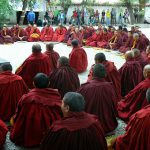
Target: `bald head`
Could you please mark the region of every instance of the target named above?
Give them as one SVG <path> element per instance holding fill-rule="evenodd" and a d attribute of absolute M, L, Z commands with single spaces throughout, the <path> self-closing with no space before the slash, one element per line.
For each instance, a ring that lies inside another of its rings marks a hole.
<path fill-rule="evenodd" d="M 134 52 L 132 51 L 127 51 L 125 54 L 125 58 L 126 60 L 130 60 L 134 58 Z"/>
<path fill-rule="evenodd" d="M 69 59 L 67 57 L 63 56 L 61 57 L 60 57 L 58 61 L 59 65 L 58 67 L 63 66 L 69 65 Z"/>
<path fill-rule="evenodd" d="M 104 53 L 97 53 L 95 56 L 95 64 L 99 63 L 103 63 L 101 62 L 106 61 L 106 57 L 105 57 Z"/>
<path fill-rule="evenodd" d="M 77 47 L 79 43 L 78 40 L 74 39 L 74 41 L 73 39 L 71 43 L 73 47 Z"/>
<path fill-rule="evenodd" d="M 139 38 L 139 34 L 138 33 L 134 33 L 133 36 L 134 41 L 135 40 Z"/>
<path fill-rule="evenodd" d="M 139 54 L 141 54 L 139 49 L 132 49 L 133 53 L 134 53 L 134 57 L 137 57 L 141 55 Z"/>
<path fill-rule="evenodd" d="M 34 53 L 41 52 L 42 48 L 41 50 L 41 45 L 36 43 L 37 44 L 33 44 L 32 49 L 33 54 Z"/>
<path fill-rule="evenodd" d="M 150 64 L 149 64 L 145 66 L 143 72 L 143 74 L 145 78 L 150 78 Z"/>
<path fill-rule="evenodd" d="M 150 104 L 150 88 L 148 88 L 146 94 L 146 98 L 149 104 Z"/>
<path fill-rule="evenodd" d="M 53 51 L 53 49 L 54 45 L 52 43 L 48 43 L 47 45 L 46 43 L 46 50 L 49 51 Z"/>

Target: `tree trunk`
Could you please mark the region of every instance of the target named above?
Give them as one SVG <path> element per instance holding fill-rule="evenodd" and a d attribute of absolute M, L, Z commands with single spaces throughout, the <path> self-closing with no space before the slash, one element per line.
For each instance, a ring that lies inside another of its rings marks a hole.
<path fill-rule="evenodd" d="M 26 12 L 27 4 L 28 4 L 28 0 L 22 0 L 23 5 L 22 10 L 20 21 L 20 24 L 23 25 L 24 20 Z"/>
<path fill-rule="evenodd" d="M 130 14 L 131 24 L 134 24 L 135 22 L 135 20 L 132 6 L 130 2 L 127 2 L 126 4 L 129 14 Z"/>

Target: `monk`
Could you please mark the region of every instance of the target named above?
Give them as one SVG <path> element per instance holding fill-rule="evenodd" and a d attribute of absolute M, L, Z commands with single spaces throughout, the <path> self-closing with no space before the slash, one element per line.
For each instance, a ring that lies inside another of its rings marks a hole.
<path fill-rule="evenodd" d="M 102 64 L 105 66 L 106 70 L 106 78 L 105 76 L 106 81 L 111 82 L 112 82 L 113 85 L 117 96 L 117 100 L 120 101 L 121 97 L 121 78 L 119 73 L 116 67 L 113 62 L 108 61 L 103 53 L 97 53 L 95 56 L 95 63 L 91 68 L 88 76 L 88 80 L 92 80 L 93 68 L 95 64 Z"/>
<path fill-rule="evenodd" d="M 0 43 L 6 44 L 10 44 L 14 43 L 13 39 L 12 34 L 9 29 L 8 29 L 6 25 L 4 25 L 3 28 L 3 30 L 2 28 L 0 35 L 1 33 L 1 38 L 2 42 Z"/>
<path fill-rule="evenodd" d="M 36 24 L 34 24 L 30 32 L 28 41 L 31 42 L 35 42 L 40 41 L 40 38 L 41 34 L 39 29 L 38 29 Z"/>
<path fill-rule="evenodd" d="M 78 40 L 74 39 L 72 42 L 72 47 L 73 47 L 72 51 L 69 55 L 69 63 L 71 67 L 75 69 L 77 73 L 81 73 L 85 71 L 86 71 L 88 64 L 87 55 L 84 49 L 80 47 L 79 48 L 79 44 Z"/>
<path fill-rule="evenodd" d="M 40 72 L 49 75 L 49 74 L 51 70 L 50 66 L 51 66 L 49 58 L 47 55 L 41 53 L 41 46 L 38 44 L 34 44 L 32 47 L 32 53 L 23 63 L 16 71 L 16 74 L 21 76 L 24 80 L 28 87 L 32 89 L 34 87 L 33 84 L 33 79 L 36 74 Z"/>
<path fill-rule="evenodd" d="M 4 122 L 1 120 L 0 121 L 0 149 L 2 149 L 2 147 L 6 140 L 6 135 L 8 131 L 8 129 Z"/>
<path fill-rule="evenodd" d="M 104 132 L 100 122 L 98 120 L 96 116 L 89 114 L 84 112 L 85 104 L 84 97 L 80 94 L 72 92 L 69 92 L 64 96 L 61 107 L 63 112 L 64 118 L 61 120 L 54 122 L 50 128 L 47 134 L 44 138 L 41 144 L 41 150 L 50 150 L 48 149 L 57 150 L 107 150 L 107 146 L 106 141 L 104 136 Z"/>
<path fill-rule="evenodd" d="M 67 58 L 63 56 L 64 57 L 60 57 L 58 61 L 58 69 L 54 70 L 50 75 L 50 87 L 53 88 L 58 89 L 60 94 L 61 94 L 62 99 L 63 97 L 66 93 L 71 91 L 75 91 L 80 87 L 80 83 L 77 73 L 70 67 L 68 58 Z"/>
<path fill-rule="evenodd" d="M 15 114 L 15 109 L 16 111 L 17 104 L 19 100 L 22 96 L 22 95 L 27 93 L 28 91 L 28 89 L 26 85 L 21 77 L 12 73 L 12 67 L 10 63 L 5 63 L 1 65 L 0 66 L 0 118 L 4 121 L 10 121 L 11 117 Z"/>
<path fill-rule="evenodd" d="M 150 45 L 148 46 L 147 47 L 146 52 L 146 56 L 145 57 L 148 63 L 150 64 Z"/>
<path fill-rule="evenodd" d="M 119 70 L 119 71 L 121 78 L 121 88 L 122 96 L 124 96 L 128 94 L 131 90 L 135 88 L 135 86 L 139 84 L 142 81 L 143 77 L 142 68 L 139 62 L 135 61 L 134 58 L 134 53 L 131 51 L 127 51 L 125 54 L 125 58 L 126 62 L 123 65 Z"/>
<path fill-rule="evenodd" d="M 18 107 L 15 115 L 13 118 L 13 125 L 11 133 L 10 138 L 15 144 L 24 146 L 25 147 L 31 147 L 40 145 L 41 141 L 44 136 L 45 133 L 49 127 L 53 122 L 53 121 L 57 120 L 61 118 L 61 108 L 60 110 L 61 103 L 61 99 L 60 95 L 57 90 L 52 89 L 48 88 L 49 84 L 49 80 L 48 76 L 42 73 L 38 73 L 34 78 L 33 83 L 35 87 L 35 88 L 30 91 L 29 93 L 24 95 L 20 100 L 18 104 Z"/>
<path fill-rule="evenodd" d="M 28 36 L 25 30 L 21 27 L 18 27 L 20 28 L 16 31 L 16 35 L 12 38 L 14 38 L 14 41 L 28 41 Z"/>
<path fill-rule="evenodd" d="M 31 24 L 27 24 L 29 25 L 25 28 L 26 34 L 27 32 L 28 37 L 30 37 L 30 33 L 32 29 L 32 25 Z"/>
<path fill-rule="evenodd" d="M 57 27 L 53 35 L 52 41 L 57 42 L 63 42 L 65 39 L 65 35 L 67 31 L 66 28 L 65 28 L 61 25 L 59 25 L 58 28 Z"/>
<path fill-rule="evenodd" d="M 46 25 L 43 29 L 41 33 L 41 41 L 44 41 L 42 42 L 47 41 L 52 41 L 53 33 L 53 29 L 50 25 Z"/>
<path fill-rule="evenodd" d="M 146 96 L 148 102 L 148 106 L 145 107 L 136 113 L 131 117 L 129 122 L 126 128 L 126 133 L 124 135 L 120 136 L 113 140 L 113 141 L 109 147 L 110 148 L 115 147 L 115 150 L 149 150 L 150 148 L 149 138 L 150 132 L 150 97 L 150 87 L 147 91 Z"/>
<path fill-rule="evenodd" d="M 118 103 L 118 113 L 119 117 L 125 121 L 129 121 L 129 117 L 136 112 L 147 105 L 147 102 L 145 97 L 146 91 L 149 87 L 150 89 L 150 65 L 146 65 L 144 68 L 143 75 L 144 73 L 145 80 L 141 82 L 131 91 L 127 94 L 123 100 Z"/>
<path fill-rule="evenodd" d="M 14 39 L 15 42 L 15 37 L 16 37 L 19 29 L 19 25 L 17 24 L 18 25 L 13 25 L 13 26 L 10 30 L 11 34 Z"/>
<path fill-rule="evenodd" d="M 85 99 L 86 102 L 85 111 L 91 114 L 97 115 L 100 121 L 105 132 L 105 134 L 111 134 L 110 132 L 114 131 L 118 124 L 116 118 L 116 104 L 117 106 L 116 95 L 112 83 L 106 81 L 105 78 L 106 74 L 106 70 L 104 66 L 101 64 L 96 64 L 93 69 L 93 71 L 92 80 L 87 82 L 87 83 L 81 85 L 81 88 L 79 88 L 78 92 L 82 94 Z"/>
<path fill-rule="evenodd" d="M 67 43 L 70 37 L 72 31 L 73 25 L 69 25 L 68 31 L 67 29 L 64 40 L 64 42 Z"/>

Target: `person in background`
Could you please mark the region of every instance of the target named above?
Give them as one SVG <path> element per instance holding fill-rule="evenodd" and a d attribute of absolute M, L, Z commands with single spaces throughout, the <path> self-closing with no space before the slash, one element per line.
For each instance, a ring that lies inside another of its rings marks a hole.
<path fill-rule="evenodd" d="M 37 25 L 38 27 L 42 27 L 43 23 L 42 24 L 42 20 L 40 16 L 37 21 Z"/>
<path fill-rule="evenodd" d="M 89 13 L 87 9 L 86 9 L 84 13 L 84 24 L 87 25 L 89 24 Z"/>
<path fill-rule="evenodd" d="M 102 14 L 101 23 L 101 24 L 105 24 L 105 10 L 103 10 L 101 16 Z"/>
<path fill-rule="evenodd" d="M 65 20 L 65 15 L 63 11 L 64 10 L 62 10 L 59 15 L 58 17 L 59 19 L 57 20 L 59 20 L 61 25 L 63 25 Z"/>
<path fill-rule="evenodd" d="M 125 9 L 124 16 L 124 22 L 129 24 L 130 23 L 129 18 L 129 13 L 127 9 Z"/>
<path fill-rule="evenodd" d="M 33 25 L 35 22 L 35 12 L 34 14 L 33 10 L 32 8 L 28 14 L 27 13 L 27 17 L 28 23 L 29 23 Z"/>
<path fill-rule="evenodd" d="M 134 14 L 135 22 L 138 23 L 138 8 L 136 8 L 138 7 L 134 8 Z"/>
<path fill-rule="evenodd" d="M 107 9 L 106 16 L 106 25 L 109 26 L 110 24 L 111 14 L 109 10 L 110 9 Z"/>
<path fill-rule="evenodd" d="M 59 11 L 57 7 L 55 7 L 54 14 L 54 24 L 58 25 L 56 24 L 58 24 L 58 19 Z"/>
<path fill-rule="evenodd" d="M 118 22 L 120 25 L 123 25 L 123 18 L 122 7 L 119 11 L 119 15 Z"/>
<path fill-rule="evenodd" d="M 50 11 L 49 11 L 50 23 L 50 25 L 52 25 L 54 21 L 54 14 L 52 10 Z"/>

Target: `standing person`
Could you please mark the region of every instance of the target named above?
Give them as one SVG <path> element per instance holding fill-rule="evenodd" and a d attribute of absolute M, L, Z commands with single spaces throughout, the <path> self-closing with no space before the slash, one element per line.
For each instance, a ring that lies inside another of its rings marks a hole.
<path fill-rule="evenodd" d="M 97 26 L 99 22 L 99 14 L 98 10 L 96 10 L 95 15 L 95 22 Z"/>
<path fill-rule="evenodd" d="M 57 26 L 58 22 L 58 19 L 59 11 L 57 7 L 55 7 L 54 14 L 54 22 Z"/>
<path fill-rule="evenodd" d="M 124 16 L 124 22 L 129 24 L 130 23 L 129 18 L 129 13 L 127 9 L 125 9 Z"/>
<path fill-rule="evenodd" d="M 51 26 L 52 25 L 54 20 L 54 15 L 52 9 L 49 13 L 50 21 Z"/>
<path fill-rule="evenodd" d="M 109 8 L 106 13 L 106 25 L 109 26 L 110 24 L 111 14 L 109 10 Z"/>
<path fill-rule="evenodd" d="M 73 16 L 76 23 L 77 23 L 77 14 L 78 16 L 77 11 L 75 7 L 75 10 L 73 12 Z"/>
<path fill-rule="evenodd" d="M 101 24 L 105 24 L 105 10 L 103 10 L 101 14 L 102 16 L 101 20 Z"/>
<path fill-rule="evenodd" d="M 118 22 L 120 25 L 123 25 L 123 18 L 122 7 L 119 11 L 119 15 Z"/>
<path fill-rule="evenodd" d="M 111 13 L 111 24 L 113 27 L 114 23 L 114 8 L 112 8 Z"/>
<path fill-rule="evenodd" d="M 78 26 L 79 28 L 81 24 L 81 12 L 78 7 L 77 12 L 77 23 L 76 23 Z"/>
<path fill-rule="evenodd" d="M 83 26 L 84 22 L 84 8 L 82 8 L 81 13 L 81 23 Z"/>
<path fill-rule="evenodd" d="M 84 16 L 84 21 L 85 25 L 88 25 L 89 23 L 89 13 L 87 9 L 85 9 Z"/>
<path fill-rule="evenodd" d="M 134 12 L 135 22 L 138 23 L 138 8 L 136 8 L 138 7 L 134 8 Z"/>
<path fill-rule="evenodd" d="M 63 11 L 64 10 L 62 10 L 59 15 L 60 26 L 61 24 L 63 26 L 65 19 L 65 15 Z"/>
<path fill-rule="evenodd" d="M 27 17 L 28 23 L 30 23 L 32 26 L 35 22 L 35 12 L 34 14 L 33 10 L 32 8 L 28 14 L 27 13 Z"/>

